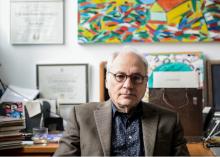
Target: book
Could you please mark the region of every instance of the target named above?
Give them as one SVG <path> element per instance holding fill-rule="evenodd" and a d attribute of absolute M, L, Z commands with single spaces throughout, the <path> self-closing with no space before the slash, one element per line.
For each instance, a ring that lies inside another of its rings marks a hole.
<path fill-rule="evenodd" d="M 24 139 L 22 135 L 20 134 L 21 135 L 13 136 L 9 136 L 1 137 L 0 140 L 0 144 L 2 144 L 2 142 L 9 141 L 22 141 Z"/>
<path fill-rule="evenodd" d="M 0 116 L 0 134 L 1 136 L 1 131 L 17 130 L 20 130 L 25 128 L 24 120 L 19 118 L 16 118 L 4 116 Z M 8 133 L 10 133 L 9 131 Z"/>
<path fill-rule="evenodd" d="M 20 148 L 22 147 L 22 143 L 19 139 L 19 141 L 11 141 L 1 142 L 0 145 L 0 150 L 5 149 Z"/>
<path fill-rule="evenodd" d="M 13 126 L 20 125 L 24 125 L 24 120 L 19 118 L 15 118 L 6 116 L 0 116 L 0 127 L 7 126 Z"/>
<path fill-rule="evenodd" d="M 20 130 L 24 129 L 25 127 L 24 108 L 24 107 L 23 103 L 1 103 L 0 106 L 0 150 L 5 149 L 18 148 L 22 147 L 22 140 L 24 140 L 24 138 L 20 132 Z"/>
<path fill-rule="evenodd" d="M 6 138 L 12 138 L 23 137 L 23 134 L 19 132 L 17 133 L 12 134 L 8 133 L 10 134 L 0 135 L 0 140 Z"/>
<path fill-rule="evenodd" d="M 5 103 L 1 103 L 0 106 L 0 114 L 1 116 L 5 116 L 15 118 L 25 119 L 24 108 L 24 106 L 22 102 L 13 103 L 11 102 L 3 102 Z"/>
<path fill-rule="evenodd" d="M 13 149 L 18 148 L 22 148 L 23 147 L 22 144 L 18 143 L 14 143 L 16 144 L 12 144 L 0 146 L 0 150 Z"/>
<path fill-rule="evenodd" d="M 0 137 L 8 136 L 12 136 L 16 135 L 21 134 L 20 131 L 21 130 L 13 130 L 11 131 L 0 131 Z"/>
<path fill-rule="evenodd" d="M 2 131 L 16 130 L 20 130 L 25 128 L 25 120 L 24 107 L 23 103 L 12 103 L 9 102 L 5 103 L 1 103 L 0 106 L 0 135 Z"/>
<path fill-rule="evenodd" d="M 11 131 L 16 130 L 21 130 L 25 128 L 24 126 L 8 126 L 6 127 L 0 127 L 0 132 L 3 131 L 10 131 L 13 130 Z"/>

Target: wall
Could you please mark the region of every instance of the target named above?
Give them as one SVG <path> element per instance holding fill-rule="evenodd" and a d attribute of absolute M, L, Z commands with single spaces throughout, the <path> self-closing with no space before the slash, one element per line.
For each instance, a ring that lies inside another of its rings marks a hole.
<path fill-rule="evenodd" d="M 65 44 L 61 45 L 19 45 L 15 46 L 10 44 L 10 0 L 0 0 L 0 65 L 1 63 L 0 72 L 0 78 L 7 84 L 11 84 L 23 87 L 30 88 L 36 88 L 36 71 L 35 66 L 39 63 L 88 63 L 90 67 L 89 72 L 89 93 L 90 101 L 99 101 L 99 65 L 101 61 L 105 60 L 114 52 L 120 49 L 125 45 L 129 45 L 137 49 L 141 52 L 145 52 L 184 51 L 200 51 L 204 53 L 208 58 L 213 59 L 220 59 L 220 43 L 146 43 L 124 44 L 99 44 L 81 45 L 77 43 L 77 0 L 64 0 L 64 13 L 65 19 L 64 28 L 65 40 Z"/>

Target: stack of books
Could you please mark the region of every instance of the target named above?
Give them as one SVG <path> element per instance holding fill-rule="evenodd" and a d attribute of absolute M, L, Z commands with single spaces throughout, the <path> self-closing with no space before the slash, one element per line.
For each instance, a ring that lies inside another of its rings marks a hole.
<path fill-rule="evenodd" d="M 0 150 L 5 149 L 18 148 L 22 147 L 21 142 L 22 144 L 23 137 L 21 133 L 20 134 L 20 130 L 25 128 L 24 124 L 24 120 L 22 119 L 15 118 L 4 116 L 0 116 Z"/>

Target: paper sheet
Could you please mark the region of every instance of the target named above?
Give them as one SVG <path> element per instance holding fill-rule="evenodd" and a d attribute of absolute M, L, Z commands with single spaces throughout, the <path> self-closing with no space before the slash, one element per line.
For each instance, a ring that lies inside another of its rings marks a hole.
<path fill-rule="evenodd" d="M 25 105 L 28 112 L 30 118 L 40 113 L 41 113 L 41 105 L 39 101 L 26 101 L 28 102 L 24 102 L 24 106 Z"/>
<path fill-rule="evenodd" d="M 50 105 L 50 112 L 53 114 L 51 115 L 57 114 L 57 110 L 58 106 L 57 108 L 57 103 L 56 99 L 49 99 L 39 98 L 41 99 L 36 99 L 41 102 L 42 105 L 44 101 L 48 102 Z"/>
<path fill-rule="evenodd" d="M 165 71 L 167 72 L 154 72 L 153 75 L 153 87 L 156 88 L 198 88 L 199 86 L 199 77 L 198 73 L 193 71 L 187 72 L 169 72 Z"/>
<path fill-rule="evenodd" d="M 24 88 L 12 85 L 9 85 L 9 86 L 6 90 L 4 94 L 2 96 L 0 100 L 0 103 L 5 102 L 21 102 L 25 101 L 32 100 L 39 94 L 39 90 L 33 89 Z"/>

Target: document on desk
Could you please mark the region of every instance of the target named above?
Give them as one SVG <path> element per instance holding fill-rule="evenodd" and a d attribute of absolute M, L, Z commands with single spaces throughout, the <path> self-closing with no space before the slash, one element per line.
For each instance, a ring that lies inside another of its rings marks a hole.
<path fill-rule="evenodd" d="M 214 155 L 216 156 L 220 156 L 220 147 L 214 147 L 210 148 Z"/>
<path fill-rule="evenodd" d="M 41 113 L 41 105 L 39 101 L 26 101 L 28 102 L 24 102 L 24 106 L 25 105 L 28 112 L 30 118 L 40 113 Z"/>

